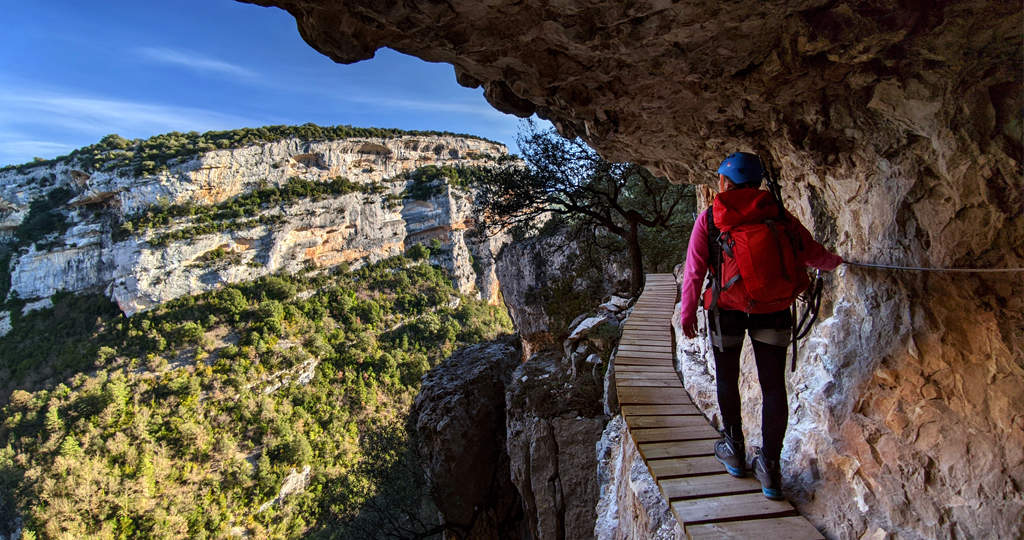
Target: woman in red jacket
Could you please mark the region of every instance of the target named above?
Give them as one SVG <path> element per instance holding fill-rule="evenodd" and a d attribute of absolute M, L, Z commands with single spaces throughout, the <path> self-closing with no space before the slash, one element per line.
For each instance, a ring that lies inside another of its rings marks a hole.
<path fill-rule="evenodd" d="M 715 445 L 715 455 L 732 476 L 744 476 L 746 469 L 746 458 L 740 412 L 739 377 L 739 358 L 745 333 L 751 338 L 762 394 L 762 446 L 755 455 L 752 465 L 766 498 L 782 499 L 779 460 L 788 419 L 788 407 L 785 383 L 785 360 L 792 327 L 792 317 L 788 308 L 791 300 L 765 304 L 752 301 L 743 286 L 725 287 L 716 297 L 718 314 L 708 318 L 716 369 L 717 396 L 723 423 L 723 436 Z M 729 155 L 718 169 L 720 189 L 713 206 L 699 216 L 693 228 L 687 251 L 681 294 L 681 320 L 683 333 L 689 338 L 697 337 L 696 308 L 702 285 L 711 259 L 721 260 L 721 248 L 717 239 L 709 239 L 709 230 L 717 235 L 718 231 L 743 224 L 777 221 L 785 222 L 795 238 L 793 243 L 797 264 L 831 271 L 844 261 L 821 246 L 793 216 L 787 213 L 779 220 L 780 206 L 769 192 L 760 190 L 763 174 L 760 160 L 756 155 L 741 152 Z M 712 290 L 705 293 L 705 309 L 712 307 Z"/>

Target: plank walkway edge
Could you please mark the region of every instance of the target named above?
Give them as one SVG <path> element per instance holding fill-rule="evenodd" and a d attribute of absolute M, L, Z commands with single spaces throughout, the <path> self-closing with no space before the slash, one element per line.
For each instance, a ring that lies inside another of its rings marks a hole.
<path fill-rule="evenodd" d="M 759 482 L 750 477 L 736 479 L 728 475 L 714 456 L 713 446 L 719 435 L 689 396 L 674 366 L 674 335 L 671 322 L 677 308 L 679 289 L 672 274 L 647 274 L 644 290 L 625 322 L 613 364 L 615 388 L 628 432 L 649 471 L 688 539 L 720 539 L 775 538 L 782 540 L 824 540 L 823 536 L 787 501 L 772 501 L 762 495 Z"/>

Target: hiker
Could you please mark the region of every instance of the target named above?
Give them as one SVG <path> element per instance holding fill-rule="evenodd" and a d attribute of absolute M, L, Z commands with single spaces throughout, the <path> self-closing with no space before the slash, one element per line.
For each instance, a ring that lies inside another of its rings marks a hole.
<path fill-rule="evenodd" d="M 788 418 L 788 407 L 785 383 L 785 360 L 794 320 L 789 308 L 798 293 L 807 287 L 806 265 L 827 271 L 836 268 L 844 260 L 817 243 L 795 217 L 786 212 L 771 193 L 760 189 L 763 173 L 760 159 L 754 154 L 739 152 L 729 155 L 718 168 L 719 192 L 710 208 L 699 216 L 694 225 L 687 249 L 685 271 L 681 288 L 681 325 L 686 338 L 694 338 L 697 332 L 696 309 L 702 282 L 710 266 L 712 286 L 704 294 L 716 370 L 717 395 L 723 423 L 722 438 L 715 443 L 715 455 L 731 475 L 739 477 L 746 475 L 746 457 L 741 420 L 739 386 L 739 360 L 745 332 L 751 337 L 762 395 L 762 448 L 758 449 L 751 465 L 766 497 L 776 500 L 782 499 L 779 461 Z M 740 225 L 763 224 L 753 229 L 768 234 L 757 238 L 751 228 L 733 229 Z M 780 263 L 784 275 L 788 263 L 792 268 L 789 282 L 777 275 Z M 764 290 L 779 289 L 770 300 L 764 301 Z"/>

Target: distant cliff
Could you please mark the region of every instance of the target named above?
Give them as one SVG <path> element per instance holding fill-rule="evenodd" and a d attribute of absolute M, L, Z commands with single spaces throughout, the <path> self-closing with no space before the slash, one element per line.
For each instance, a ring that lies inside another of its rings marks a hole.
<path fill-rule="evenodd" d="M 498 242 L 466 239 L 466 230 L 473 224 L 469 192 L 458 186 L 458 174 L 508 155 L 504 145 L 467 136 L 384 131 L 382 135 L 313 140 L 290 137 L 226 148 L 200 141 L 194 154 L 151 151 L 140 161 L 141 146 L 135 141 L 135 161 L 129 140 L 105 138 L 101 143 L 51 161 L 0 169 L 0 303 L 14 299 L 32 306 L 45 305 L 55 292 L 103 291 L 129 315 L 172 299 L 281 271 L 291 272 L 309 266 L 328 268 L 346 264 L 356 266 L 401 253 L 416 243 L 432 244 L 435 261 L 451 271 L 461 292 L 476 290 L 494 303 L 499 294 L 492 262 Z M 0 312 L 0 328 L 9 315 Z"/>

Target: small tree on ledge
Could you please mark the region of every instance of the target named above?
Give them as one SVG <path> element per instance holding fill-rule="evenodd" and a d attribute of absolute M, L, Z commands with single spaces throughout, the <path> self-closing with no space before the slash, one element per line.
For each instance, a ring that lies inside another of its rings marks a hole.
<path fill-rule="evenodd" d="M 693 212 L 694 197 L 692 186 L 676 185 L 655 176 L 642 166 L 631 163 L 614 163 L 606 161 L 579 139 L 564 139 L 553 130 L 539 131 L 529 122 L 526 130 L 516 138 L 524 158 L 523 162 L 508 162 L 491 170 L 478 185 L 477 203 L 483 214 L 483 225 L 489 234 L 515 227 L 528 227 L 544 214 L 554 214 L 577 226 L 602 228 L 623 240 L 628 249 L 632 272 L 631 291 L 638 294 L 644 286 L 644 267 L 639 230 L 644 227 L 666 231 L 680 218 L 679 214 Z"/>

